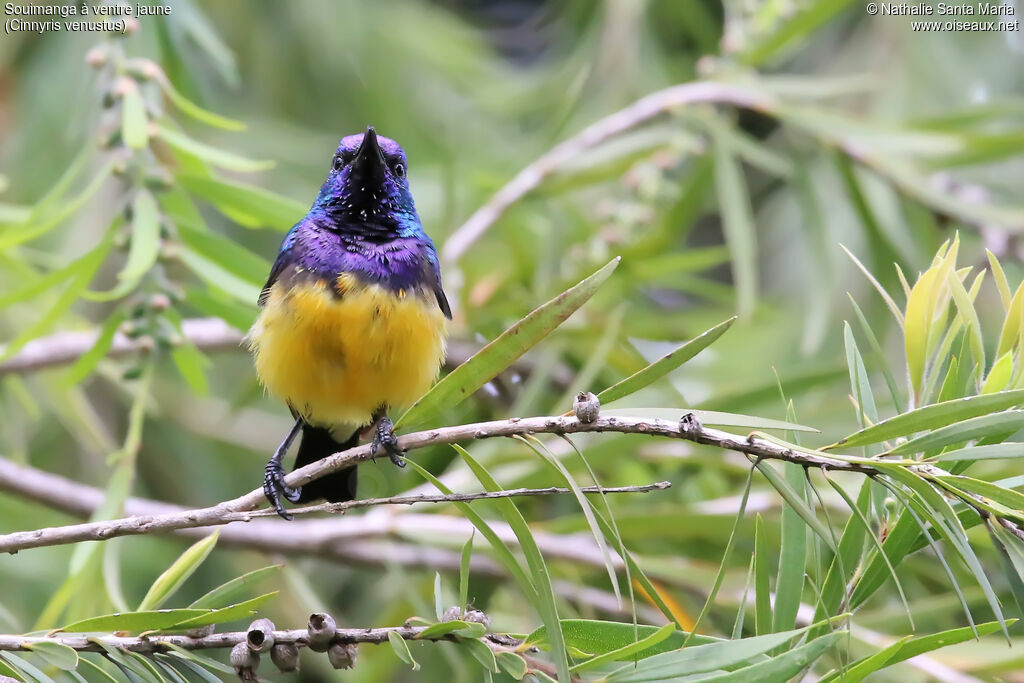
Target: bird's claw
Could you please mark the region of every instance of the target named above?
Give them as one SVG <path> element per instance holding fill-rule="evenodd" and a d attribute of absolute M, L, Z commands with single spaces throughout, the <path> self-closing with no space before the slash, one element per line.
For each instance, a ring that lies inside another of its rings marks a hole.
<path fill-rule="evenodd" d="M 283 468 L 279 462 L 272 460 L 266 465 L 263 487 L 265 496 L 280 517 L 286 520 L 290 520 L 294 517 L 284 510 L 279 498 L 279 493 L 290 502 L 298 502 L 301 492 L 301 487 L 297 488 L 287 485 L 284 480 L 285 476 Z"/>
<path fill-rule="evenodd" d="M 398 445 L 398 440 L 394 432 L 394 427 L 393 422 L 387 416 L 380 418 L 377 422 L 375 436 L 371 444 L 371 457 L 376 458 L 381 449 L 386 453 L 392 463 L 401 468 L 405 467 L 404 457 L 405 453 Z"/>

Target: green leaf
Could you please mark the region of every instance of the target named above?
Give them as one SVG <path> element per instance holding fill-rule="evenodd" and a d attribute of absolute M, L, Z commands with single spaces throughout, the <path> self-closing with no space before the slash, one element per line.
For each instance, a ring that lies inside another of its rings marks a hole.
<path fill-rule="evenodd" d="M 79 660 L 77 652 L 72 648 L 66 645 L 53 641 L 40 642 L 32 643 L 29 649 L 34 653 L 45 659 L 47 663 L 64 671 L 73 671 L 77 668 Z"/>
<path fill-rule="evenodd" d="M 972 300 L 965 289 L 958 273 L 951 269 L 947 275 L 946 280 L 960 317 L 967 329 L 973 361 L 981 368 L 986 367 L 984 344 L 980 322 Z"/>
<path fill-rule="evenodd" d="M 1024 427 L 1024 410 L 1009 410 L 989 414 L 955 423 L 910 440 L 891 449 L 886 453 L 895 455 L 916 453 L 936 449 L 949 445 L 989 436 L 1011 434 Z"/>
<path fill-rule="evenodd" d="M 877 443 L 923 431 L 936 429 L 974 417 L 1000 411 L 1024 403 L 1024 390 L 1014 390 L 994 393 L 983 396 L 972 396 L 925 406 L 880 422 L 859 431 L 822 450 L 827 450 L 841 447 L 851 447 Z"/>
<path fill-rule="evenodd" d="M 915 507 L 924 515 L 926 520 L 956 549 L 964 563 L 972 573 L 985 595 L 995 617 L 1003 626 L 1004 634 L 1006 630 L 1005 623 L 998 600 L 985 572 L 967 538 L 965 530 L 946 498 L 928 483 L 904 468 L 884 461 L 878 461 L 877 466 L 893 479 L 903 484 L 917 495 L 908 499 L 911 508 Z"/>
<path fill-rule="evenodd" d="M 148 143 L 148 121 L 141 93 L 136 82 L 130 79 L 123 79 L 126 86 L 122 102 L 122 122 L 121 131 L 123 142 L 132 149 L 141 149 L 146 147 Z"/>
<path fill-rule="evenodd" d="M 574 666 L 569 670 L 575 673 L 592 669 L 610 662 L 623 660 L 637 655 L 642 652 L 651 650 L 655 646 L 669 638 L 675 632 L 675 625 L 670 623 L 664 626 L 653 633 L 634 642 L 617 649 L 604 652 Z"/>
<path fill-rule="evenodd" d="M 1019 519 L 1024 513 L 1024 494 L 1009 488 L 1005 488 L 994 483 L 965 476 L 951 475 L 936 475 L 935 479 L 961 491 L 988 499 L 1001 505 L 1016 513 Z"/>
<path fill-rule="evenodd" d="M 237 675 L 233 668 L 211 658 L 186 649 L 172 643 L 162 642 L 162 645 L 172 651 L 172 653 L 183 660 L 197 664 L 206 669 L 232 675 Z"/>
<path fill-rule="evenodd" d="M 994 459 L 1011 459 L 1024 457 L 1024 443 L 1016 442 L 972 446 L 944 452 L 928 459 L 935 462 L 948 461 L 960 461 Z"/>
<path fill-rule="evenodd" d="M 53 679 L 24 658 L 7 651 L 0 651 L 0 660 L 4 661 L 11 667 L 18 671 L 25 681 L 34 681 L 40 683 L 54 683 Z"/>
<path fill-rule="evenodd" d="M 101 632 L 163 630 L 188 619 L 205 615 L 209 610 L 185 609 L 168 609 L 155 611 L 118 613 L 88 618 L 66 625 L 58 630 L 67 632 Z"/>
<path fill-rule="evenodd" d="M 871 273 L 869 269 L 847 249 L 844 245 L 840 244 L 840 247 L 854 263 L 857 267 L 867 278 L 882 298 L 902 329 L 906 323 L 903 312 L 892 297 Z"/>
<path fill-rule="evenodd" d="M 45 333 L 62 317 L 85 290 L 102 263 L 112 245 L 111 233 L 109 230 L 102 243 L 77 262 L 74 274 L 68 284 L 50 309 L 34 322 L 21 328 L 21 332 L 5 346 L 0 354 L 0 362 L 6 360 L 22 349 L 29 341 Z"/>
<path fill-rule="evenodd" d="M 186 189 L 214 204 L 223 212 L 229 213 L 231 217 L 242 215 L 249 219 L 242 224 L 249 226 L 264 226 L 285 231 L 294 225 L 306 212 L 307 207 L 292 199 L 253 185 L 192 174 L 178 174 L 176 178 Z"/>
<path fill-rule="evenodd" d="M 468 650 L 473 657 L 488 671 L 495 673 L 499 672 L 498 665 L 494 654 L 488 646 L 480 640 L 474 639 L 469 639 L 461 642 L 460 646 Z"/>
<path fill-rule="evenodd" d="M 858 683 L 869 675 L 894 664 L 947 646 L 967 641 L 976 637 L 975 630 L 969 627 L 952 629 L 929 635 L 916 637 L 908 636 L 872 655 L 853 663 L 842 671 L 836 671 L 819 680 L 823 683 L 840 680 L 846 683 Z M 1002 626 L 997 622 L 987 622 L 976 627 L 978 637 L 997 632 Z M 1008 625 L 1017 620 L 1007 620 Z"/>
<path fill-rule="evenodd" d="M 858 347 L 851 328 L 848 322 L 844 322 L 844 340 L 853 396 L 856 401 L 858 413 L 858 421 L 862 427 L 878 422 L 878 412 L 863 359 Z"/>
<path fill-rule="evenodd" d="M 581 509 L 601 554 L 609 577 L 610 583 L 617 601 L 621 600 L 614 562 L 610 551 L 600 527 L 597 522 L 594 510 L 590 502 L 580 489 L 579 485 L 562 462 L 549 451 L 540 440 L 535 437 L 529 435 L 524 437 L 520 436 L 515 438 L 525 443 L 536 453 L 562 478 L 573 493 Z"/>
<path fill-rule="evenodd" d="M 236 604 L 213 610 L 206 610 L 201 614 L 185 619 L 169 627 L 153 630 L 187 630 L 213 624 L 227 623 L 233 621 L 250 617 L 260 607 L 276 596 L 279 592 L 273 591 Z"/>
<path fill-rule="evenodd" d="M 836 545 L 832 533 L 818 518 L 808 505 L 790 485 L 768 462 L 758 461 L 754 464 L 792 508 L 797 512 L 812 531 L 821 538 L 832 551 L 836 551 Z"/>
<path fill-rule="evenodd" d="M 434 599 L 435 615 L 439 622 L 443 618 L 443 614 L 445 610 L 443 603 L 440 572 L 436 572 L 435 575 L 433 595 Z"/>
<path fill-rule="evenodd" d="M 815 428 L 793 423 L 754 416 L 716 411 L 703 410 L 662 408 L 619 408 L 600 412 L 603 417 L 625 417 L 659 419 L 677 423 L 683 416 L 693 413 L 703 425 L 721 427 L 739 427 L 757 430 L 779 430 L 805 432 L 819 432 Z"/>
<path fill-rule="evenodd" d="M 459 586 L 460 608 L 465 609 L 469 603 L 469 583 L 470 565 L 473 548 L 474 531 L 467 540 L 462 549 L 460 563 Z"/>
<path fill-rule="evenodd" d="M 896 412 L 901 413 L 906 412 L 906 406 L 889 365 L 885 354 L 882 350 L 875 334 L 859 306 L 852 296 L 848 295 L 850 301 L 864 334 L 867 338 L 875 360 L 882 372 L 891 396 Z"/>
<path fill-rule="evenodd" d="M 168 98 L 183 113 L 199 121 L 214 127 L 232 131 L 239 131 L 246 128 L 246 123 L 205 110 L 188 99 L 177 90 L 173 86 L 165 75 L 161 74 L 157 81 Z"/>
<path fill-rule="evenodd" d="M 772 632 L 794 629 L 802 597 L 807 551 L 807 531 L 799 514 L 786 504 L 781 511 L 781 546 L 776 567 L 776 594 L 772 612 Z M 806 499 L 808 482 L 803 467 L 794 463 L 783 464 L 784 476 L 800 497 Z"/>
<path fill-rule="evenodd" d="M 219 531 L 216 531 L 191 546 L 166 570 L 160 575 L 152 585 L 140 604 L 137 611 L 151 611 L 158 608 L 166 602 L 205 560 L 216 544 L 219 537 Z"/>
<path fill-rule="evenodd" d="M 274 163 L 269 161 L 258 161 L 239 156 L 194 140 L 180 132 L 172 130 L 164 126 L 160 126 L 157 133 L 158 137 L 175 149 L 195 156 L 207 162 L 213 166 L 239 172 L 255 172 L 267 170 L 274 167 Z"/>
<path fill-rule="evenodd" d="M 184 222 L 178 222 L 177 229 L 182 242 L 192 251 L 242 279 L 262 287 L 271 268 L 270 262 L 234 241 L 218 233 Z"/>
<path fill-rule="evenodd" d="M 1012 352 L 1008 351 L 995 362 L 988 375 L 985 379 L 981 389 L 981 394 L 991 394 L 1004 390 L 1008 385 L 1011 379 L 1013 371 L 1013 356 Z"/>
<path fill-rule="evenodd" d="M 659 632 L 661 628 L 650 625 L 595 620 L 575 619 L 563 619 L 560 623 L 566 645 L 573 650 L 593 655 L 629 647 L 639 639 L 645 639 Z M 641 659 L 663 652 L 680 649 L 691 634 L 676 629 L 665 640 L 650 644 L 646 649 L 629 654 Z M 541 626 L 524 638 L 524 644 L 545 649 L 549 648 L 546 626 Z M 692 633 L 692 642 L 699 644 L 711 642 L 719 642 L 719 639 Z"/>
<path fill-rule="evenodd" d="M 603 404 L 607 404 L 641 390 L 684 364 L 710 345 L 725 333 L 738 319 L 734 316 L 704 332 L 700 335 L 676 348 L 632 375 L 605 389 L 596 396 Z"/>
<path fill-rule="evenodd" d="M 838 632 L 823 636 L 801 646 L 783 653 L 767 661 L 759 662 L 732 672 L 724 672 L 717 675 L 699 678 L 703 683 L 748 683 L 752 681 L 786 681 L 792 679 L 816 661 L 841 638 L 847 637 L 844 633 Z"/>
<path fill-rule="evenodd" d="M 189 607 L 196 609 L 213 609 L 224 607 L 227 602 L 245 591 L 277 574 L 285 566 L 281 564 L 275 564 L 248 572 L 225 583 L 215 588 L 193 602 Z"/>
<path fill-rule="evenodd" d="M 726 140 L 718 137 L 714 142 L 715 176 L 722 226 L 732 259 L 732 272 L 737 291 L 737 308 L 740 315 L 746 317 L 752 310 L 755 303 L 758 283 L 757 241 L 749 195 L 741 166 Z"/>
<path fill-rule="evenodd" d="M 501 498 L 494 501 L 516 536 L 530 569 L 533 585 L 536 591 L 537 601 L 534 605 L 548 629 L 548 637 L 559 680 L 570 681 L 568 662 L 563 636 L 561 632 L 554 592 L 546 564 L 529 527 L 514 502 L 508 498 Z M 464 449 L 457 445 L 453 447 L 487 491 L 499 491 L 503 489 L 486 469 L 481 465 Z"/>
<path fill-rule="evenodd" d="M 394 425 L 408 427 L 427 423 L 443 410 L 452 408 L 504 370 L 538 342 L 547 336 L 590 298 L 615 269 L 621 259 L 617 257 L 584 280 L 533 311 L 471 357 L 436 384 L 409 409 Z"/>
<path fill-rule="evenodd" d="M 772 632 L 772 618 L 770 572 L 770 553 L 768 549 L 766 533 L 762 516 L 758 512 L 755 516 L 755 542 L 754 565 L 755 591 L 755 631 L 758 636 Z"/>
<path fill-rule="evenodd" d="M 113 343 L 114 336 L 126 316 L 122 310 L 115 310 L 107 319 L 101 328 L 96 340 L 87 352 L 81 355 L 69 369 L 64 378 L 65 387 L 79 383 L 89 376 L 103 358 L 105 358 Z"/>
<path fill-rule="evenodd" d="M 1006 275 L 1000 263 L 997 258 L 990 250 L 986 249 L 986 253 L 995 284 L 999 293 L 1002 304 L 1005 312 L 1009 310 L 1012 299 L 1012 297 Z"/>
<path fill-rule="evenodd" d="M 209 389 L 204 370 L 206 366 L 210 365 L 210 361 L 191 341 L 183 337 L 182 343 L 171 351 L 171 357 L 176 367 L 193 393 L 199 396 L 205 396 L 209 394 Z"/>
<path fill-rule="evenodd" d="M 262 287 L 241 278 L 220 266 L 216 261 L 211 260 L 188 247 L 184 246 L 180 253 L 181 260 L 189 269 L 210 286 L 218 288 L 244 302 L 256 302 Z"/>
<path fill-rule="evenodd" d="M 536 591 L 531 580 L 510 551 L 483 518 L 467 503 L 463 501 L 452 502 L 460 511 L 488 541 L 497 559 L 502 565 L 519 582 L 520 587 L 529 599 L 536 599 Z M 414 461 L 406 459 L 405 463 L 422 476 L 444 494 L 451 494 L 452 490 L 437 478 Z"/>
<path fill-rule="evenodd" d="M 388 639 L 393 651 L 400 660 L 411 666 L 413 670 L 418 670 L 420 666 L 413 657 L 405 640 L 395 631 L 388 632 Z"/>
<path fill-rule="evenodd" d="M 1001 356 L 1019 345 L 1021 338 L 1021 327 L 1024 320 L 1024 283 L 1023 281 L 1016 291 L 1009 305 L 1006 317 L 1001 331 L 997 348 L 997 356 Z"/>
<path fill-rule="evenodd" d="M 706 672 L 743 665 L 756 660 L 766 653 L 789 642 L 804 632 L 807 628 L 742 639 L 709 643 L 658 654 L 616 670 L 606 677 L 607 683 L 633 681 L 659 681 L 670 680 L 674 677 Z"/>
<path fill-rule="evenodd" d="M 131 243 L 126 263 L 118 277 L 122 283 L 131 283 L 131 288 L 153 267 L 158 257 L 160 241 L 160 223 L 157 204 L 151 193 L 145 190 L 138 190 L 133 203 Z"/>
<path fill-rule="evenodd" d="M 468 638 L 478 638 L 483 636 L 486 632 L 486 627 L 482 624 L 475 622 L 467 622 L 459 620 L 435 623 L 427 627 L 415 637 L 418 640 L 426 640 L 435 639 L 449 634 L 453 634 Z"/>
<path fill-rule="evenodd" d="M 864 536 L 871 539 L 877 551 L 877 555 L 884 560 L 896 587 L 912 630 L 915 630 L 913 616 L 898 574 L 889 559 L 881 542 L 872 528 L 867 518 L 857 504 L 853 501 L 842 487 L 826 474 L 825 478 L 835 491 L 840 495 L 850 508 L 855 518 L 860 521 L 863 527 Z"/>
<path fill-rule="evenodd" d="M 111 174 L 113 167 L 113 162 L 107 162 L 100 170 L 93 174 L 92 179 L 79 195 L 69 200 L 61 201 L 56 211 L 37 214 L 34 209 L 29 220 L 22 224 L 13 226 L 0 232 L 0 252 L 17 245 L 36 239 L 62 223 L 81 209 L 101 188 Z"/>
<path fill-rule="evenodd" d="M 522 680 L 525 676 L 527 672 L 527 663 L 521 656 L 515 653 L 506 651 L 499 651 L 496 655 L 496 659 L 499 666 L 510 676 L 516 680 Z"/>

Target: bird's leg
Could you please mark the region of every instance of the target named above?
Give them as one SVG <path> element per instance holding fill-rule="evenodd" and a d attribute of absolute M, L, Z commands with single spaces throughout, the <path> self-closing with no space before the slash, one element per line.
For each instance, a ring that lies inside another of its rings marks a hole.
<path fill-rule="evenodd" d="M 280 502 L 278 494 L 279 491 L 289 502 L 297 502 L 301 492 L 301 488 L 294 488 L 287 485 L 284 480 L 285 474 L 282 465 L 282 460 L 296 436 L 302 428 L 303 422 L 301 418 L 297 418 L 293 426 L 266 465 L 263 487 L 266 498 L 281 517 L 287 520 L 291 520 L 293 516 L 286 512 Z"/>
<path fill-rule="evenodd" d="M 405 453 L 398 445 L 398 440 L 394 432 L 394 424 L 386 414 L 385 409 L 380 409 L 374 415 L 374 427 L 375 435 L 371 445 L 371 457 L 375 457 L 382 448 L 392 462 L 399 467 L 406 467 L 403 458 Z"/>

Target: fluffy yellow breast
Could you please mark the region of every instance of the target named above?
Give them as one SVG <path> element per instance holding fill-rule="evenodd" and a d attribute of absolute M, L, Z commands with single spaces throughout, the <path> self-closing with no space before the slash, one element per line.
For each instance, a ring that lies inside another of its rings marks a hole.
<path fill-rule="evenodd" d="M 380 287 L 356 285 L 343 275 L 336 284 L 341 296 L 335 295 L 323 281 L 294 285 L 289 289 L 276 282 L 249 336 L 259 378 L 269 392 L 283 400 L 312 424 L 327 426 L 367 424 L 380 406 L 400 409 L 411 404 L 431 386 L 445 357 L 446 319 L 435 302 L 419 293 L 393 293 Z"/>

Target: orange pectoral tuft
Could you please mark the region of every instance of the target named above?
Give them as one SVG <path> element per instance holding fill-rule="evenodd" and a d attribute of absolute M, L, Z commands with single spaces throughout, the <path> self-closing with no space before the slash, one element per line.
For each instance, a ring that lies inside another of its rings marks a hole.
<path fill-rule="evenodd" d="M 340 424 L 362 425 L 369 422 L 373 413 L 383 405 L 400 408 L 410 405 L 429 388 L 437 376 L 445 354 L 446 319 L 432 298 L 422 295 L 400 297 L 376 285 L 362 286 L 351 275 L 343 274 L 332 284 L 340 296 L 333 294 L 324 281 L 300 284 L 286 291 L 281 283 L 274 284 L 267 302 L 249 335 L 259 378 L 270 393 L 282 399 L 313 424 L 332 426 Z"/>

